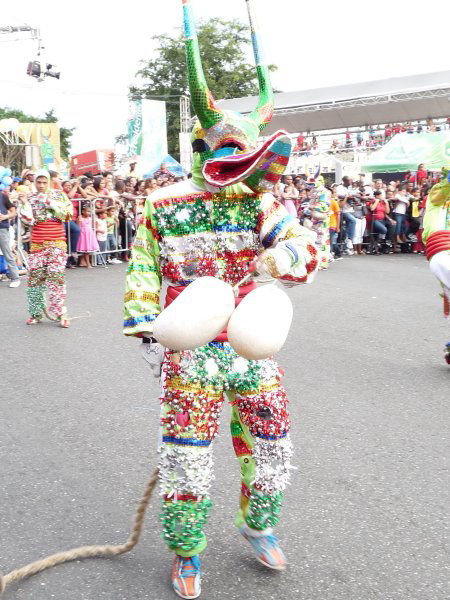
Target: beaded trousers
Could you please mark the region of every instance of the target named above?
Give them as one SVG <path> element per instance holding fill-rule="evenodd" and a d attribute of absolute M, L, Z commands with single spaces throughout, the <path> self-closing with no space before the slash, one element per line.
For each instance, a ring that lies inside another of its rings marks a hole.
<path fill-rule="evenodd" d="M 30 315 L 35 318 L 41 318 L 46 307 L 45 294 L 46 288 L 48 291 L 48 311 L 56 317 L 60 317 L 65 311 L 64 303 L 66 296 L 65 273 L 65 267 L 67 260 L 66 245 L 64 241 L 57 241 L 53 242 L 45 242 L 42 244 L 32 244 L 29 256 L 29 273 L 27 293 L 28 309 Z"/>
<path fill-rule="evenodd" d="M 207 543 L 203 528 L 212 504 L 208 493 L 213 476 L 213 442 L 217 434 L 220 414 L 226 397 L 232 404 L 231 431 L 234 450 L 240 464 L 241 476 L 240 505 L 236 521 L 238 527 L 244 523 L 257 530 L 264 530 L 273 526 L 278 522 L 285 488 L 288 482 L 292 449 L 288 433 L 290 426 L 285 391 L 281 385 L 279 368 L 273 360 L 249 361 L 237 355 L 228 343 L 212 343 L 192 351 L 167 352 L 163 365 L 161 405 L 162 442 L 159 449 L 159 460 L 163 506 L 161 517 L 163 525 L 163 536 L 170 549 L 183 556 L 192 556 L 204 550 Z"/>

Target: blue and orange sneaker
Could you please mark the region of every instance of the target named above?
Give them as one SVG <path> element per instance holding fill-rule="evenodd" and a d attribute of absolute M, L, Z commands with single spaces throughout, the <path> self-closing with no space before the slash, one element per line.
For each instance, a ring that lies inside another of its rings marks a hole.
<path fill-rule="evenodd" d="M 179 555 L 175 555 L 172 570 L 171 579 L 174 591 L 180 597 L 184 599 L 195 599 L 201 594 L 201 562 L 199 556 L 195 555 L 191 557 L 183 557 Z"/>
<path fill-rule="evenodd" d="M 287 562 L 284 554 L 279 546 L 277 538 L 272 534 L 272 530 L 268 529 L 264 531 L 259 531 L 251 529 L 247 525 L 243 525 L 240 529 L 241 534 L 251 545 L 259 562 L 270 569 L 279 570 L 285 570 Z"/>

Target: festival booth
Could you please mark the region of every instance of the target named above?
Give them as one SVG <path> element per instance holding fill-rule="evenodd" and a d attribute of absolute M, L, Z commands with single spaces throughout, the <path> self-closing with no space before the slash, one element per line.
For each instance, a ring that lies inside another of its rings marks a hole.
<path fill-rule="evenodd" d="M 371 173 L 400 173 L 408 171 L 416 171 L 419 164 L 423 163 L 428 171 L 437 171 L 450 164 L 450 130 L 431 133 L 427 132 L 410 134 L 406 133 L 397 134 L 384 146 L 370 156 L 367 163 L 361 165 L 362 172 Z"/>

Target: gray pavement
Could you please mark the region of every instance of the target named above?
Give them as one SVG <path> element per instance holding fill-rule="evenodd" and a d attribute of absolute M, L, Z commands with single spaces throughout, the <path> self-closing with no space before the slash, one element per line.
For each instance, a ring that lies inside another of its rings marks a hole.
<path fill-rule="evenodd" d="M 443 362 L 443 347 L 450 337 L 448 325 L 443 318 L 439 290 L 423 257 L 397 256 L 350 258 L 334 264 L 328 272 L 320 273 L 314 284 L 289 290 L 296 309 L 292 332 L 278 360 L 285 368 L 296 451 L 294 471 L 278 533 L 291 565 L 283 575 L 264 571 L 232 526 L 239 493 L 238 474 L 227 427 L 228 407 L 223 415 L 221 434 L 216 445 L 216 478 L 212 492 L 215 503 L 208 526 L 209 545 L 204 555 L 203 598 L 231 600 L 275 599 L 328 600 L 443 600 L 449 597 L 446 518 L 449 504 L 446 459 L 448 452 L 448 410 L 450 369 Z M 156 461 L 158 390 L 140 356 L 139 342 L 121 336 L 121 306 L 125 265 L 91 271 L 68 271 L 68 305 L 72 316 L 92 314 L 74 321 L 68 331 L 48 322 L 26 328 L 25 285 L 15 290 L 0 283 L 1 354 L 0 449 L 0 570 L 5 572 L 53 552 L 84 544 L 122 542 L 128 536 L 135 504 Z M 163 600 L 174 598 L 168 584 L 169 557 L 160 538 L 158 498 L 150 506 L 142 541 L 131 554 L 113 559 L 94 560 L 60 566 L 12 587 L 5 595 L 5 600 L 125 600 L 140 599 Z"/>

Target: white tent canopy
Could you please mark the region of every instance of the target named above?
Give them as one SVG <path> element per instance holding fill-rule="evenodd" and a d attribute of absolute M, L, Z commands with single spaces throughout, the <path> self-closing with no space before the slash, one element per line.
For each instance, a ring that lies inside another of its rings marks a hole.
<path fill-rule="evenodd" d="M 275 112 L 271 122 L 264 131 L 265 136 L 280 129 L 284 129 L 291 133 L 337 129 L 388 123 L 403 122 L 445 117 L 450 114 L 450 70 L 440 72 L 325 88 L 304 91 L 275 94 Z M 257 96 L 220 101 L 220 106 L 225 109 L 238 111 L 245 114 L 251 112 L 257 105 Z"/>

